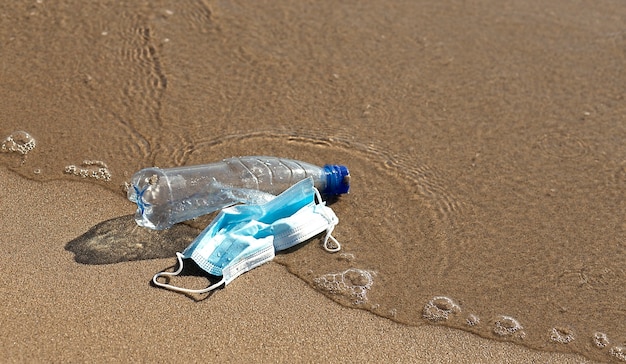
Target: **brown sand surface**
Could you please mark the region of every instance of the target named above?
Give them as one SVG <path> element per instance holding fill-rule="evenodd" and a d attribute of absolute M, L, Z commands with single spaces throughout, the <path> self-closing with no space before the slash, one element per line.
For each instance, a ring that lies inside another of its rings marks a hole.
<path fill-rule="evenodd" d="M 174 359 L 174 352 L 192 359 L 285 359 L 297 352 L 303 361 L 381 361 L 560 361 L 570 357 L 532 352 L 499 339 L 541 350 L 579 353 L 597 360 L 618 360 L 626 354 L 626 322 L 622 289 L 626 276 L 626 118 L 626 7 L 621 0 L 577 1 L 424 0 L 372 1 L 196 1 L 106 2 L 23 0 L 0 4 L 0 136 L 1 190 L 4 297 L 5 356 L 13 361 L 103 359 Z M 353 174 L 351 193 L 331 205 L 341 220 L 333 234 L 342 244 L 344 256 L 325 253 L 315 239 L 236 280 L 223 290 L 200 302 L 149 286 L 151 275 L 174 264 L 173 253 L 187 245 L 197 232 L 185 224 L 159 234 L 138 227 L 130 217 L 134 207 L 122 195 L 122 186 L 139 168 L 201 164 L 240 155 L 272 155 L 320 164 L 345 163 Z M 333 292 L 333 284 L 353 268 L 374 279 L 364 299 L 354 300 L 361 276 Z M 428 325 L 428 320 L 488 338 Z M 606 333 L 607 342 L 593 340 Z"/>
<path fill-rule="evenodd" d="M 61 181 L 42 183 L 23 179 L 2 168 L 0 172 L 0 228 L 3 283 L 1 287 L 3 300 L 0 324 L 4 331 L 0 341 L 2 362 L 160 362 L 165 361 L 218 362 L 318 362 L 529 363 L 583 363 L 588 361 L 576 355 L 539 352 L 514 344 L 487 340 L 465 332 L 437 326 L 409 327 L 373 315 L 368 312 L 338 305 L 290 274 L 280 264 L 270 263 L 241 276 L 227 287 L 205 300 L 197 302 L 185 296 L 151 287 L 149 281 L 154 273 L 174 264 L 174 258 L 128 262 L 111 265 L 83 265 L 75 262 L 72 254 L 64 249 L 66 243 L 103 220 L 131 213 L 132 209 L 120 196 L 97 186 Z"/>

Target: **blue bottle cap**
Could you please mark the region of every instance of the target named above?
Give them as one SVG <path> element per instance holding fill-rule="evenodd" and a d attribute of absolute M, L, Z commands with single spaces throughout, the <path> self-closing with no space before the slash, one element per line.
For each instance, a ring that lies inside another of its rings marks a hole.
<path fill-rule="evenodd" d="M 325 165 L 323 168 L 326 173 L 326 187 L 321 193 L 329 195 L 339 195 L 343 194 L 348 193 L 350 186 L 350 175 L 347 167 L 342 165 Z"/>

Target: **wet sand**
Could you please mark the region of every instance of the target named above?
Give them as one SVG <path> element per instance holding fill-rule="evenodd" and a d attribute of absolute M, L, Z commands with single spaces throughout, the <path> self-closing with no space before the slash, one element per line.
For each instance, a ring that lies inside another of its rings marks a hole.
<path fill-rule="evenodd" d="M 475 1 L 319 2 L 155 1 L 146 4 L 39 0 L 0 4 L 0 79 L 0 149 L 2 226 L 7 282 L 3 327 L 13 327 L 2 348 L 12 360 L 57 357 L 61 360 L 170 357 L 181 347 L 186 357 L 245 359 L 299 353 L 303 361 L 375 361 L 380 354 L 399 361 L 559 361 L 565 357 L 522 349 L 577 353 L 596 360 L 626 360 L 626 331 L 622 287 L 626 277 L 626 143 L 626 73 L 626 7 L 619 1 L 604 0 L 593 4 L 533 1 Z M 174 264 L 174 252 L 182 250 L 209 220 L 203 219 L 158 233 L 137 227 L 132 219 L 133 205 L 124 198 L 123 185 L 139 168 L 201 164 L 241 155 L 271 155 L 319 164 L 347 164 L 353 177 L 351 192 L 330 205 L 341 220 L 333 234 L 342 244 L 342 254 L 327 254 L 315 239 L 240 278 L 201 302 L 149 286 L 151 275 Z M 359 286 L 364 277 L 373 279 L 371 286 Z"/>
<path fill-rule="evenodd" d="M 64 249 L 67 242 L 82 234 L 101 221 L 131 213 L 133 209 L 118 195 L 94 185 L 63 181 L 40 183 L 18 177 L 2 168 L 0 172 L 1 225 L 3 273 L 1 325 L 4 329 L 0 352 L 5 362 L 160 361 L 164 360 L 201 361 L 339 362 L 518 363 L 540 362 L 579 363 L 589 362 L 579 356 L 539 352 L 518 345 L 487 340 L 466 332 L 435 326 L 410 327 L 373 315 L 366 311 L 344 307 L 332 301 L 289 273 L 279 264 L 269 263 L 237 278 L 226 288 L 199 303 L 183 295 L 151 287 L 149 281 L 154 273 L 175 263 L 173 258 L 137 261 L 106 265 L 85 265 L 75 262 L 73 254 Z"/>

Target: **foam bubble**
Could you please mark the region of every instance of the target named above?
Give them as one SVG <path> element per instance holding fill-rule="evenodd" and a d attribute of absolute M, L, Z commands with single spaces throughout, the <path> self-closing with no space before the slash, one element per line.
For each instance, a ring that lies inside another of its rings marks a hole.
<path fill-rule="evenodd" d="M 610 348 L 609 353 L 612 356 L 619 360 L 619 361 L 626 362 L 626 346 L 615 346 Z"/>
<path fill-rule="evenodd" d="M 24 131 L 16 131 L 11 134 L 5 138 L 0 146 L 0 151 L 7 153 L 18 153 L 24 156 L 36 147 L 36 140 L 28 133 Z"/>
<path fill-rule="evenodd" d="M 111 174 L 106 164 L 102 161 L 94 160 L 84 160 L 79 166 L 73 165 L 69 165 L 65 167 L 64 171 L 66 174 L 70 174 L 84 178 L 92 178 L 98 180 L 109 181 L 111 178 Z"/>
<path fill-rule="evenodd" d="M 469 314 L 466 319 L 466 324 L 471 327 L 476 326 L 480 323 L 480 319 L 477 315 L 473 314 Z"/>
<path fill-rule="evenodd" d="M 606 333 L 599 332 L 595 332 L 593 335 L 593 341 L 596 347 L 600 348 L 604 348 L 610 344 L 610 342 Z"/>
<path fill-rule="evenodd" d="M 337 260 L 349 262 L 356 260 L 354 254 L 350 253 L 340 253 L 338 256 Z"/>
<path fill-rule="evenodd" d="M 371 288 L 373 281 L 372 273 L 365 270 L 355 268 L 351 268 L 341 273 L 332 273 L 326 274 L 314 279 L 314 282 L 317 287 L 326 291 L 332 294 L 341 295 L 351 300 L 353 304 L 363 304 L 367 302 L 367 293 Z"/>
<path fill-rule="evenodd" d="M 451 314 L 461 313 L 461 309 L 459 305 L 455 303 L 452 299 L 444 296 L 437 296 L 432 299 L 424 306 L 423 313 L 423 317 L 431 321 L 436 321 L 447 320 Z"/>
<path fill-rule="evenodd" d="M 523 326 L 515 319 L 513 317 L 502 315 L 495 322 L 493 331 L 496 335 L 501 336 L 516 336 L 520 338 L 526 337 L 523 330 Z"/>
<path fill-rule="evenodd" d="M 571 328 L 565 327 L 554 327 L 551 331 L 550 339 L 555 342 L 565 344 L 572 342 L 575 338 L 574 332 Z"/>

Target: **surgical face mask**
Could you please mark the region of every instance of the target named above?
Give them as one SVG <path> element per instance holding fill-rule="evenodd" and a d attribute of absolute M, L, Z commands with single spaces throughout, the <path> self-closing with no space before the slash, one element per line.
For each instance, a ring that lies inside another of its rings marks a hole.
<path fill-rule="evenodd" d="M 297 183 L 275 198 L 266 203 L 258 205 L 239 205 L 223 209 L 210 225 L 181 253 L 177 253 L 178 269 L 174 272 L 159 272 L 153 278 L 153 283 L 158 286 L 185 293 L 206 293 L 222 285 L 227 284 L 240 275 L 274 258 L 276 251 L 285 250 L 311 238 L 325 230 L 324 248 L 331 253 L 340 250 L 340 245 L 331 233 L 338 220 L 333 211 L 322 202 L 319 192 L 313 187 L 313 180 L 309 178 Z M 159 282 L 158 278 L 164 276 L 176 276 L 183 270 L 183 259 L 192 259 L 198 266 L 211 275 L 223 277 L 220 281 L 203 289 L 189 289 Z M 315 197 L 320 201 L 315 204 Z"/>

